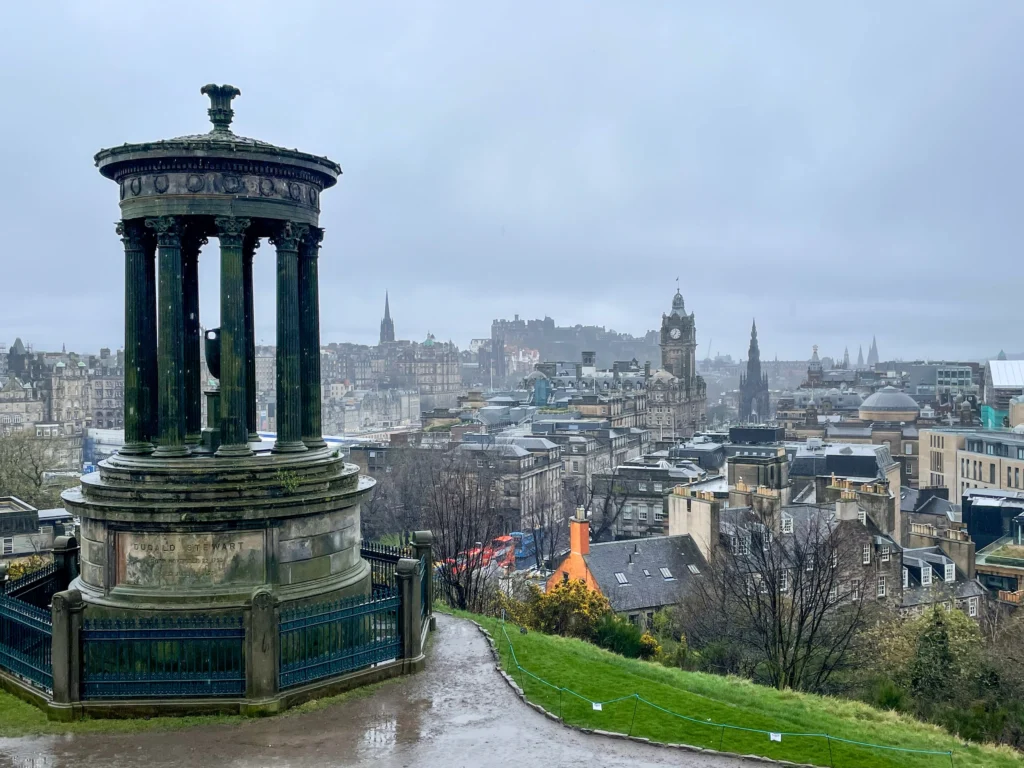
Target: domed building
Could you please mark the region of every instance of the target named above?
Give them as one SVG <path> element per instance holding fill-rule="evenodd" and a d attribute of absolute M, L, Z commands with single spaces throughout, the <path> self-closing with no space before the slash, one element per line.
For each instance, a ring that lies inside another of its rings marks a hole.
<path fill-rule="evenodd" d="M 860 419 L 871 422 L 878 421 L 914 423 L 920 415 L 920 407 L 912 397 L 892 386 L 886 386 L 866 398 L 861 404 L 859 410 Z"/>

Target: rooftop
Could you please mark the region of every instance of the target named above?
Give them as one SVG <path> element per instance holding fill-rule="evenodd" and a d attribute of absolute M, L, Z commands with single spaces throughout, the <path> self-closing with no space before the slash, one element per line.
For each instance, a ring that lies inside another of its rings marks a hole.
<path fill-rule="evenodd" d="M 996 388 L 1024 388 L 1024 360 L 994 360 L 988 362 L 992 386 Z"/>

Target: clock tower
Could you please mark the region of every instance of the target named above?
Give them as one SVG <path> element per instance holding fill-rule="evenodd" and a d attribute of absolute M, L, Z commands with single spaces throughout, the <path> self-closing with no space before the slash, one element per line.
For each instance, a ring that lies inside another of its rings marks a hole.
<path fill-rule="evenodd" d="M 686 315 L 682 294 L 678 290 L 673 298 L 671 312 L 663 316 L 660 337 L 662 355 L 661 368 L 683 381 L 688 380 L 696 374 L 695 359 L 696 342 L 695 337 L 695 324 L 693 314 Z"/>

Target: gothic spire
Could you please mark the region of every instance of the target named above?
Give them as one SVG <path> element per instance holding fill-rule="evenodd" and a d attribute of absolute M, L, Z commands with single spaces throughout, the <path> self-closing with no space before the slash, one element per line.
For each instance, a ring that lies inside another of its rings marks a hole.
<path fill-rule="evenodd" d="M 384 316 L 380 325 L 380 343 L 391 342 L 395 341 L 395 337 L 394 324 L 390 314 L 389 299 L 388 291 L 386 292 Z"/>

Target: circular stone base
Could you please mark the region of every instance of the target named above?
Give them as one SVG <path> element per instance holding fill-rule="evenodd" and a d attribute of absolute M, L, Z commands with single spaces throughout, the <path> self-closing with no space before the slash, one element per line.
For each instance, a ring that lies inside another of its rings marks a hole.
<path fill-rule="evenodd" d="M 320 601 L 370 592 L 370 567 L 360 556 L 360 502 L 374 485 L 327 448 L 298 454 L 262 454 L 240 457 L 186 457 L 178 459 L 118 455 L 100 464 L 98 472 L 82 477 L 82 486 L 63 493 L 66 508 L 81 519 L 81 574 L 75 584 L 90 608 L 114 615 L 142 611 L 230 610 L 248 604 L 255 590 L 269 587 L 280 601 Z"/>

